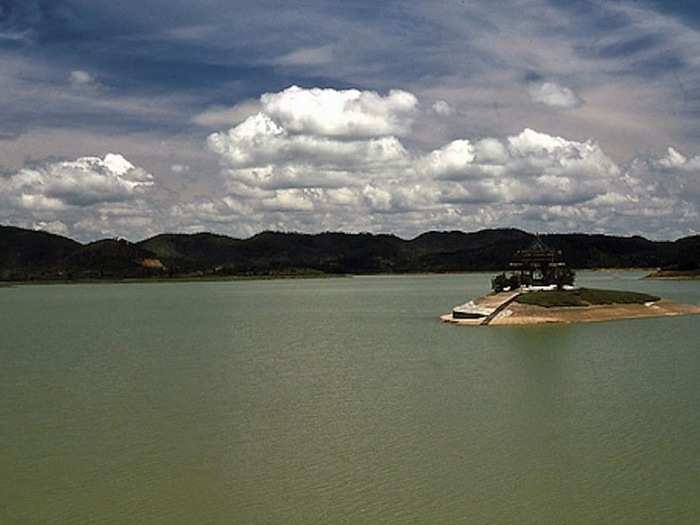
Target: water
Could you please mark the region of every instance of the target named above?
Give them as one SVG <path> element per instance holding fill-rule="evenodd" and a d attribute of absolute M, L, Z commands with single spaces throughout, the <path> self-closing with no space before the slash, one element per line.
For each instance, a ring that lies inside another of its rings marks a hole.
<path fill-rule="evenodd" d="M 0 523 L 4 524 L 433 523 L 698 523 L 700 519 L 700 317 L 635 320 L 568 326 L 471 328 L 439 324 L 435 319 L 456 304 L 487 291 L 488 274 L 244 282 L 25 286 L 0 289 Z M 582 284 L 646 292 L 700 305 L 700 282 L 638 281 L 639 273 L 583 273 Z"/>

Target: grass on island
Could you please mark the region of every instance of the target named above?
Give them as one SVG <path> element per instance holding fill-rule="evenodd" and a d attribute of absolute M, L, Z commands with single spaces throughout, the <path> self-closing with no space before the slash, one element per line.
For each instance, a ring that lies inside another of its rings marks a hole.
<path fill-rule="evenodd" d="M 641 304 L 658 301 L 659 297 L 641 293 L 635 292 L 600 289 L 581 288 L 574 290 L 538 291 L 525 293 L 517 297 L 516 302 L 523 304 L 548 308 L 557 307 L 581 307 L 597 305 L 626 304 Z"/>

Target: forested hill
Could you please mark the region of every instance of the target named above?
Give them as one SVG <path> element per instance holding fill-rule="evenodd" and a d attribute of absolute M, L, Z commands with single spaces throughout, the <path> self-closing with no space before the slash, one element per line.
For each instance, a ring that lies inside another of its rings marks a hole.
<path fill-rule="evenodd" d="M 533 235 L 516 229 L 496 229 L 467 233 L 457 231 L 424 233 L 408 241 L 392 235 L 331 233 L 311 234 L 264 232 L 247 239 L 239 239 L 209 233 L 189 234 L 162 234 L 137 243 L 112 239 L 83 244 L 58 235 L 0 225 L 0 280 L 81 279 L 219 275 L 277 275 L 315 273 L 341 274 L 466 271 L 471 270 L 499 270 L 505 268 L 514 251 L 527 247 L 533 240 Z M 672 241 L 652 241 L 639 237 L 622 237 L 580 234 L 553 234 L 541 236 L 548 246 L 562 250 L 566 261 L 575 268 L 657 267 L 679 269 L 695 269 L 700 265 L 700 235 Z"/>

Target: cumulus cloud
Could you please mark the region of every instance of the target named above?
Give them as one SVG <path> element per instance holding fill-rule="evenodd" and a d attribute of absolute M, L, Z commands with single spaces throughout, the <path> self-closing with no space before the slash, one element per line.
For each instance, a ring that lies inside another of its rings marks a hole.
<path fill-rule="evenodd" d="M 688 158 L 672 148 L 663 157 L 638 159 L 623 167 L 614 162 L 594 140 L 577 141 L 527 128 L 509 137 L 459 138 L 428 152 L 407 148 L 396 134 L 396 117 L 387 109 L 389 96 L 372 93 L 370 99 L 382 106 L 355 102 L 363 98 L 363 92 L 291 89 L 261 96 L 261 111 L 231 129 L 209 135 L 208 146 L 221 160 L 227 201 L 213 198 L 205 208 L 210 219 L 215 212 L 253 228 L 255 224 L 273 228 L 309 230 L 330 229 L 420 231 L 430 228 L 466 228 L 534 224 L 536 229 L 589 229 L 593 231 L 618 231 L 641 217 L 662 219 L 663 210 L 683 210 L 685 229 L 692 220 L 697 201 L 690 198 L 700 158 Z M 650 183 L 665 171 L 667 188 Z M 405 108 L 418 106 L 414 96 L 400 95 L 406 100 L 414 100 Z M 198 211 L 191 207 L 185 212 L 196 221 Z M 351 100 L 350 107 L 338 101 Z"/>
<path fill-rule="evenodd" d="M 272 215 L 303 213 L 332 213 L 335 206 L 348 210 L 351 205 L 358 209 L 365 206 L 389 209 L 389 204 L 379 205 L 379 195 L 387 192 L 373 182 L 380 179 L 389 184 L 392 177 L 398 180 L 412 171 L 412 156 L 394 133 L 406 133 L 410 127 L 417 103 L 415 96 L 403 91 L 391 91 L 385 96 L 376 93 L 356 90 L 310 89 L 293 87 L 278 93 L 268 93 L 260 97 L 261 111 L 228 130 L 211 134 L 207 141 L 209 149 L 218 155 L 224 168 L 225 187 L 240 209 Z M 232 208 L 230 201 L 225 208 L 227 214 Z"/>
<path fill-rule="evenodd" d="M 665 156 L 649 161 L 655 166 L 670 170 L 679 170 L 682 172 L 694 173 L 696 175 L 700 175 L 700 156 L 695 156 L 689 159 L 672 147 L 668 147 Z"/>
<path fill-rule="evenodd" d="M 396 137 L 379 137 L 366 140 L 342 140 L 316 135 L 295 135 L 290 133 L 264 113 L 259 113 L 225 133 L 215 133 L 209 136 L 208 143 L 211 150 L 219 154 L 228 165 L 239 168 L 300 161 L 305 164 L 320 166 L 331 164 L 335 166 L 342 165 L 363 165 L 384 164 L 400 161 L 406 156 L 406 151 Z"/>
<path fill-rule="evenodd" d="M 74 226 L 81 222 L 86 224 L 98 218 L 106 223 L 114 216 L 123 218 L 134 214 L 134 210 L 139 207 L 145 208 L 140 216 L 147 217 L 148 213 L 144 200 L 154 183 L 153 176 L 141 168 L 135 166 L 120 154 L 107 153 L 104 157 L 82 157 L 72 161 L 56 161 L 25 167 L 0 179 L 0 200 L 5 220 L 20 216 L 27 225 L 64 234 L 69 233 Z"/>
<path fill-rule="evenodd" d="M 630 193 L 641 203 L 646 198 L 660 199 L 661 207 L 660 212 L 667 214 L 680 214 L 685 211 L 676 205 L 681 202 L 694 203 L 700 206 L 700 155 L 688 158 L 670 146 L 664 155 L 660 156 L 644 158 L 637 158 L 632 161 L 626 176 L 626 181 L 635 191 Z M 697 217 L 697 207 L 693 207 L 695 211 Z"/>
<path fill-rule="evenodd" d="M 446 185 L 443 193 L 449 202 L 477 202 L 480 198 L 487 202 L 499 201 L 505 203 L 566 203 L 585 202 L 601 192 L 619 176 L 619 167 L 593 142 L 577 142 L 526 129 L 519 134 L 509 137 L 504 141 L 493 138 L 480 139 L 473 143 L 466 139 L 456 140 L 430 153 L 419 162 L 419 169 L 434 179 L 455 182 Z"/>
<path fill-rule="evenodd" d="M 400 135 L 408 133 L 410 129 L 417 110 L 417 98 L 411 93 L 400 90 L 391 90 L 385 97 L 374 91 L 323 89 L 319 88 L 307 89 L 294 86 L 277 93 L 266 93 L 260 97 L 263 112 L 290 132 L 296 133 L 338 137 L 373 137 L 393 134 Z"/>
<path fill-rule="evenodd" d="M 83 157 L 76 160 L 50 163 L 34 168 L 25 168 L 0 182 L 4 194 L 21 207 L 46 207 L 54 209 L 60 209 L 70 206 L 88 206 L 103 202 L 115 202 L 128 200 L 134 197 L 140 190 L 153 184 L 152 175 L 132 164 L 121 155 L 109 153 L 104 158 L 94 157 Z"/>
<path fill-rule="evenodd" d="M 534 83 L 530 85 L 528 89 L 531 99 L 535 102 L 557 109 L 572 109 L 580 106 L 583 102 L 581 98 L 571 89 L 553 82 L 545 82 L 543 83 Z"/>
<path fill-rule="evenodd" d="M 151 174 L 117 154 L 30 165 L 0 177 L 0 221 L 90 238 L 115 234 L 143 237 L 161 230 L 198 231 L 210 229 L 244 237 L 264 229 L 312 231 L 328 230 L 388 231 L 407 236 L 430 229 L 473 229 L 487 227 L 516 226 L 543 231 L 582 231 L 628 233 L 657 232 L 658 236 L 673 237 L 697 231 L 700 205 L 700 158 L 670 147 L 661 154 L 636 158 L 625 164 L 617 164 L 595 140 L 577 140 L 528 128 L 507 136 L 461 137 L 426 151 L 397 132 L 408 133 L 418 101 L 411 93 L 393 91 L 386 94 L 349 90 L 291 89 L 264 95 L 256 102 L 258 111 L 226 129 L 209 135 L 206 146 L 220 160 L 220 184 L 209 193 L 161 194 Z M 185 174 L 190 165 L 165 163 L 162 168 L 172 176 Z"/>

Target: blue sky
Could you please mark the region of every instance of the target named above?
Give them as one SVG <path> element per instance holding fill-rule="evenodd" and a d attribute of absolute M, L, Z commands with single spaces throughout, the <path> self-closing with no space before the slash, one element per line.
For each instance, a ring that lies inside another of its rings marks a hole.
<path fill-rule="evenodd" d="M 502 2 L 436 1 L 339 2 L 203 1 L 0 0 L 0 222 L 50 230 L 87 240 L 119 233 L 135 240 L 160 231 L 214 231 L 243 237 L 265 229 L 313 231 L 336 230 L 390 232 L 409 237 L 425 230 L 513 226 L 542 231 L 589 231 L 671 238 L 700 231 L 700 8 L 692 2 L 515 0 Z"/>

